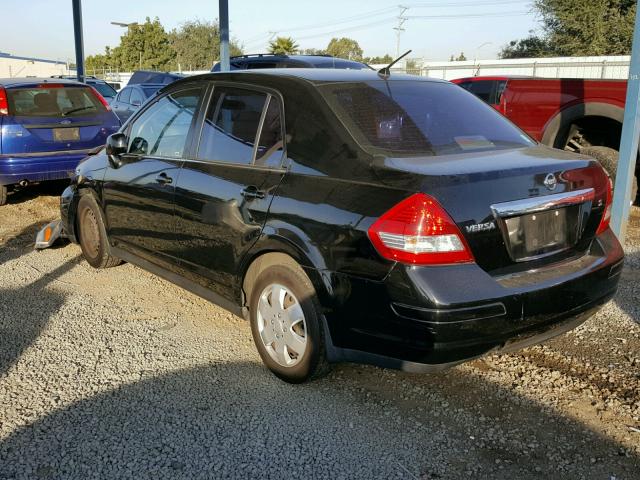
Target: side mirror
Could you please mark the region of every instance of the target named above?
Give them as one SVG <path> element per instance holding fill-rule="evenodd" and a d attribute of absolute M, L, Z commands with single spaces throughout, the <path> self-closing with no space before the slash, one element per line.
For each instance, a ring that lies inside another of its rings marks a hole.
<path fill-rule="evenodd" d="M 109 136 L 106 141 L 105 152 L 115 169 L 123 164 L 121 156 L 127 152 L 128 145 L 127 136 L 123 133 L 118 132 Z"/>

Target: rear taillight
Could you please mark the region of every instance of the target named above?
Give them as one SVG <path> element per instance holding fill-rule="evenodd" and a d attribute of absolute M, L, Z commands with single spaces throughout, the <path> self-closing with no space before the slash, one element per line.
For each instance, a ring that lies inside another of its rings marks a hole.
<path fill-rule="evenodd" d="M 94 88 L 90 86 L 91 87 L 89 87 L 94 95 L 103 105 L 106 109 L 107 111 L 111 111 L 111 108 L 109 104 L 103 96 Z"/>
<path fill-rule="evenodd" d="M 609 228 L 611 216 L 612 202 L 612 192 L 613 188 L 612 184 L 612 180 L 607 175 L 607 187 L 605 205 L 603 215 L 597 230 L 596 235 L 600 234 Z"/>
<path fill-rule="evenodd" d="M 423 193 L 418 193 L 404 200 L 385 213 L 375 222 L 371 226 L 368 231 L 369 238 L 380 255 L 387 259 L 415 265 L 428 265 L 473 262 L 474 259 L 466 242 L 460 231 L 451 218 L 435 199 Z"/>
<path fill-rule="evenodd" d="M 0 88 L 0 115 L 8 115 L 8 103 L 7 94 L 5 88 L 1 87 Z"/>
<path fill-rule="evenodd" d="M 572 190 L 584 189 L 589 187 L 594 189 L 594 202 L 598 205 L 603 205 L 603 215 L 595 235 L 597 235 L 605 231 L 609 226 L 611 213 L 612 195 L 612 183 L 610 178 L 604 169 L 599 165 L 594 165 L 589 167 L 562 172 L 560 176 L 561 180 Z"/>

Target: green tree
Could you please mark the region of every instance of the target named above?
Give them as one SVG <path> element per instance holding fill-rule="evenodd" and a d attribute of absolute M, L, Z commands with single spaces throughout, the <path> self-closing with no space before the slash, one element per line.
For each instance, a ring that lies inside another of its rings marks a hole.
<path fill-rule="evenodd" d="M 174 63 L 175 53 L 170 47 L 169 36 L 157 17 L 152 22 L 148 16 L 144 23 L 129 27 L 127 32 L 121 37 L 119 46 L 113 49 L 112 57 L 120 70 L 135 70 L 139 69 L 162 70 L 169 70 Z"/>
<path fill-rule="evenodd" d="M 269 43 L 269 53 L 275 54 L 286 55 L 292 55 L 297 53 L 299 47 L 291 37 L 278 37 Z"/>
<path fill-rule="evenodd" d="M 327 54 L 326 50 L 319 49 L 313 48 L 307 48 L 303 50 L 300 53 L 304 55 L 325 55 Z"/>
<path fill-rule="evenodd" d="M 387 64 L 391 63 L 394 59 L 388 54 L 383 55 L 385 56 L 381 56 L 367 57 L 363 58 L 363 61 L 368 64 Z"/>
<path fill-rule="evenodd" d="M 346 37 L 340 38 L 332 38 L 327 46 L 326 51 L 330 56 L 358 61 L 362 61 L 363 51 L 357 41 Z"/>
<path fill-rule="evenodd" d="M 539 56 L 579 56 L 602 55 L 621 55 L 630 53 L 636 9 L 636 0 L 535 0 L 533 6 L 541 18 L 542 33 L 539 37 L 531 34 L 523 40 L 514 40 L 502 48 L 505 55 L 517 55 L 530 56 L 528 51 L 535 52 Z M 512 56 L 502 58 L 517 58 Z"/>
<path fill-rule="evenodd" d="M 534 58 L 547 56 L 550 50 L 548 42 L 544 39 L 537 36 L 531 31 L 529 37 L 519 40 L 514 40 L 510 42 L 502 48 L 498 55 L 501 59 L 526 58 Z"/>
<path fill-rule="evenodd" d="M 184 69 L 195 70 L 210 69 L 214 63 L 220 56 L 220 47 L 218 22 L 209 22 L 198 20 L 192 20 L 182 23 L 178 29 L 174 29 L 169 35 L 170 43 L 171 47 L 175 54 L 175 69 Z M 230 46 L 230 50 L 231 56 L 242 54 L 242 47 L 235 41 L 231 39 Z"/>
<path fill-rule="evenodd" d="M 459 56 L 456 58 L 454 59 L 457 61 L 466 61 L 467 59 L 467 58 L 462 51 Z"/>

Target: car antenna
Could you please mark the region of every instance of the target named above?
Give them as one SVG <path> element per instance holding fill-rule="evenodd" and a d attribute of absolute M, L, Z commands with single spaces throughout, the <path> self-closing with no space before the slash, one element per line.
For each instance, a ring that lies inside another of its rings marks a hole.
<path fill-rule="evenodd" d="M 378 71 L 378 75 L 385 78 L 389 77 L 391 72 L 390 73 L 390 68 L 394 65 L 400 60 L 413 51 L 409 50 L 394 60 L 385 67 L 384 67 Z"/>

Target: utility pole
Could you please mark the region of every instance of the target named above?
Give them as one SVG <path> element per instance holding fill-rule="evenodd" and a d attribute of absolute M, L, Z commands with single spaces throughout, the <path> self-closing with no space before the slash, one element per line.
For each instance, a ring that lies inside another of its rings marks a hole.
<path fill-rule="evenodd" d="M 396 32 L 396 59 L 400 54 L 400 39 L 401 33 L 406 30 L 402 27 L 408 18 L 403 15 L 409 8 L 402 5 L 398 5 L 400 12 L 399 16 L 397 17 L 398 23 L 396 27 L 393 27 Z"/>
<path fill-rule="evenodd" d="M 229 19 L 228 0 L 219 0 L 219 21 L 220 43 L 220 63 L 221 71 L 230 71 L 230 58 L 229 35 Z"/>
<path fill-rule="evenodd" d="M 85 78 L 84 65 L 84 51 L 83 36 L 82 15 L 81 0 L 72 0 L 72 5 L 74 29 L 75 50 L 76 58 L 76 73 L 78 81 L 83 82 Z"/>

